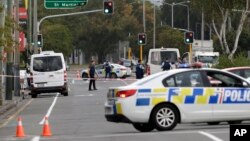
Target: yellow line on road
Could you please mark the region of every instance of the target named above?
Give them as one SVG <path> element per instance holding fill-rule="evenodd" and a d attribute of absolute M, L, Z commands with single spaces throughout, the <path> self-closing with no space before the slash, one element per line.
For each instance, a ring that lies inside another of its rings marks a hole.
<path fill-rule="evenodd" d="M 0 128 L 1 128 L 5 126 L 14 118 L 22 111 L 34 100 L 32 99 L 31 99 L 23 106 L 15 113 L 7 119 L 6 120 L 6 121 L 1 124 L 0 123 Z"/>

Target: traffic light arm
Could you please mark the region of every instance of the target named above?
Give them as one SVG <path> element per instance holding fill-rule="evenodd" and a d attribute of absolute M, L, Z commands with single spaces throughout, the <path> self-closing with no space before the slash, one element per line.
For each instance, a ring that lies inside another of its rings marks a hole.
<path fill-rule="evenodd" d="M 40 31 L 40 26 L 42 22 L 46 19 L 58 17 L 68 16 L 77 15 L 84 14 L 93 13 L 100 12 L 103 10 L 101 9 L 96 9 L 98 10 L 94 10 L 86 11 L 78 12 L 63 14 L 59 14 L 46 16 L 41 19 L 40 20 L 37 24 L 37 30 L 39 34 Z"/>

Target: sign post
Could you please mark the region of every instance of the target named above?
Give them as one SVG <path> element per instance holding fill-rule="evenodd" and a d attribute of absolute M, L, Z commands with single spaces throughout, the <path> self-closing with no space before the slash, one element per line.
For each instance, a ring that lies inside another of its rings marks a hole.
<path fill-rule="evenodd" d="M 44 0 L 44 7 L 47 9 L 72 9 L 77 7 L 78 6 L 82 6 L 86 5 L 88 0 Z"/>

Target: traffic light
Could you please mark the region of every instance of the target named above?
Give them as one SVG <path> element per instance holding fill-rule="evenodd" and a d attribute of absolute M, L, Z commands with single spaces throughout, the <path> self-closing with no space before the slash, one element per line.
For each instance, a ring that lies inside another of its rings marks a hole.
<path fill-rule="evenodd" d="M 190 44 L 193 43 L 194 37 L 194 33 L 192 32 L 185 32 L 184 35 L 185 33 L 184 41 L 186 44 Z"/>
<path fill-rule="evenodd" d="M 103 6 L 103 8 L 104 12 L 103 10 L 104 14 L 113 14 L 113 10 L 114 6 L 113 1 L 104 1 Z"/>
<path fill-rule="evenodd" d="M 43 39 L 42 34 L 38 34 L 37 37 L 37 43 L 38 47 L 42 47 L 43 45 Z"/>
<path fill-rule="evenodd" d="M 146 34 L 144 33 L 139 33 L 138 36 L 138 45 L 146 45 L 147 39 Z"/>

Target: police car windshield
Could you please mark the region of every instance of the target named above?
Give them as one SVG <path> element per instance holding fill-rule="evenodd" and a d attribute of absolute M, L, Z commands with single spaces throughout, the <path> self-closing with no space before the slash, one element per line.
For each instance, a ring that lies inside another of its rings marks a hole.
<path fill-rule="evenodd" d="M 135 85 L 140 86 L 157 78 L 160 76 L 162 76 L 164 73 L 164 75 L 168 73 L 168 71 L 164 71 L 162 72 L 156 73 L 146 77 L 135 82 L 130 85 Z"/>

